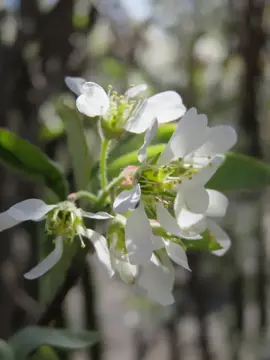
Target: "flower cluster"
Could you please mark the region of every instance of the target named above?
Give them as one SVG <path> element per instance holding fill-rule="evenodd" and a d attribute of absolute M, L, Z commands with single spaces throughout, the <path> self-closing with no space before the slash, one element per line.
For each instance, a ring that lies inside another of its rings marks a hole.
<path fill-rule="evenodd" d="M 110 276 L 117 274 L 126 283 L 138 288 L 152 300 L 164 305 L 173 304 L 174 262 L 190 271 L 186 251 L 191 243 L 203 241 L 208 238 L 216 245 L 212 253 L 218 256 L 223 255 L 229 248 L 231 243 L 229 237 L 213 219 L 225 216 L 228 204 L 227 198 L 218 191 L 207 189 L 207 184 L 224 160 L 224 153 L 235 145 L 237 138 L 234 129 L 229 126 L 208 126 L 207 116 L 198 114 L 194 107 L 187 111 L 180 96 L 175 91 L 166 91 L 147 98 L 142 98 L 141 93 L 146 90 L 146 85 L 138 85 L 127 90 L 123 96 L 119 94 L 110 87 L 107 93 L 100 85 L 78 78 L 66 77 L 66 85 L 77 95 L 76 104 L 78 111 L 89 117 L 95 118 L 99 123 L 106 141 L 120 137 L 124 131 L 135 133 L 145 133 L 144 141 L 138 152 L 138 166 L 132 164 L 122 171 L 116 182 L 112 181 L 110 188 L 114 190 L 109 197 L 110 214 L 105 212 L 89 213 L 77 207 L 71 197 L 66 201 L 53 205 L 46 205 L 42 200 L 32 199 L 19 203 L 0 215 L 0 231 L 27 220 L 38 221 L 46 219 L 45 231 L 55 237 L 55 249 L 41 263 L 24 275 L 29 279 L 37 278 L 53 267 L 63 254 L 63 246 L 78 237 L 83 247 L 85 238 L 91 241 L 101 262 L 106 268 Z M 147 147 L 155 137 L 159 124 L 178 120 L 177 127 L 162 152 L 151 158 L 147 157 Z M 106 237 L 85 226 L 83 218 L 87 217 L 96 220 L 109 220 Z M 106 192 L 99 198 L 108 200 Z"/>

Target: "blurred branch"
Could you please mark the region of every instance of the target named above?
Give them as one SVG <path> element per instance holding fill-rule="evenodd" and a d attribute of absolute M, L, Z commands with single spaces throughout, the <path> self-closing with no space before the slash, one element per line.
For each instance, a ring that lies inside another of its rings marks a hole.
<path fill-rule="evenodd" d="M 245 65 L 245 69 L 242 88 L 242 101 L 240 113 L 240 120 L 249 142 L 249 154 L 258 158 L 262 158 L 262 154 L 259 121 L 258 117 L 260 86 L 262 79 L 261 53 L 266 42 L 266 35 L 263 28 L 263 16 L 266 3 L 264 0 L 248 0 L 244 12 L 244 19 L 242 31 L 240 39 L 240 43 L 242 55 Z M 260 202 L 258 208 L 258 227 L 257 236 L 258 240 L 257 249 L 257 274 L 258 278 L 257 287 L 257 296 L 260 315 L 260 331 L 264 330 L 267 325 L 267 277 L 266 273 L 267 257 L 265 249 L 264 236 L 261 223 L 262 217 L 262 210 Z"/>

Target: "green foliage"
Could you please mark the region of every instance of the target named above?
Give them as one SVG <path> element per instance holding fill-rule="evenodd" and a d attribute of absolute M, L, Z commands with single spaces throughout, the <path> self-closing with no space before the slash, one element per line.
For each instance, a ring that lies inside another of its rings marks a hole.
<path fill-rule="evenodd" d="M 49 188 L 56 193 L 59 199 L 65 199 L 67 195 L 67 184 L 63 173 L 58 164 L 57 164 L 47 157 L 39 148 L 35 146 L 11 132 L 5 129 L 0 129 L 0 161 L 9 167 L 21 173 L 32 180 L 43 182 Z"/>
<path fill-rule="evenodd" d="M 9 344 L 12 348 L 15 355 L 15 360 L 22 360 L 27 359 L 27 356 L 43 345 L 49 345 L 58 348 L 66 350 L 82 349 L 94 345 L 98 340 L 98 336 L 96 332 L 86 331 L 76 331 L 68 329 L 56 329 L 41 327 L 27 327 L 17 333 L 9 340 Z"/>
<path fill-rule="evenodd" d="M 224 162 L 210 181 L 208 182 L 207 187 L 221 191 L 234 190 L 246 190 L 257 189 L 265 187 L 270 185 L 270 166 L 267 164 L 255 158 L 248 156 L 236 153 L 228 153 Z"/>

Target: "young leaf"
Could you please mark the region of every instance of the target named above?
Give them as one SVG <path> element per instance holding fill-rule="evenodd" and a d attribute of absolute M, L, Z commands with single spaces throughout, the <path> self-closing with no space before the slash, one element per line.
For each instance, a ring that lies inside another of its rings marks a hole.
<path fill-rule="evenodd" d="M 28 355 L 38 348 L 43 345 L 48 345 L 66 350 L 82 349 L 94 345 L 98 340 L 98 335 L 96 332 L 86 331 L 78 331 L 67 329 L 55 329 L 43 327 L 27 327 L 17 333 L 9 340 L 9 344 L 12 348 L 15 354 L 15 360 L 22 360 L 26 359 Z"/>
<path fill-rule="evenodd" d="M 0 161 L 14 170 L 20 172 L 29 178 L 38 181 L 44 182 L 46 186 L 56 193 L 61 200 L 65 199 L 67 195 L 67 184 L 62 171 L 58 165 L 50 159 L 40 149 L 29 142 L 21 138 L 8 130 L 1 128 L 0 131 Z"/>

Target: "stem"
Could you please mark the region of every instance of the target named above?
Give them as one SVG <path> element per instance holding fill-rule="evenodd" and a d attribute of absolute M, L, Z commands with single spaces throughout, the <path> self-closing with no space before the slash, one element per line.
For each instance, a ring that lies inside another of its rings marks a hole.
<path fill-rule="evenodd" d="M 96 203 L 97 201 L 97 196 L 96 196 L 93 194 L 87 191 L 82 190 L 77 192 L 73 194 L 72 193 L 72 197 L 74 197 L 76 201 L 77 200 L 83 198 L 89 200 L 91 202 Z"/>
<path fill-rule="evenodd" d="M 102 141 L 100 159 L 100 168 L 101 182 L 101 186 L 102 190 L 104 190 L 106 189 L 108 180 L 107 179 L 107 154 L 110 141 L 106 139 L 103 139 Z"/>
<path fill-rule="evenodd" d="M 123 181 L 124 177 L 120 175 L 111 181 L 101 193 L 97 199 L 96 202 L 96 207 L 100 207 L 104 202 L 106 199 L 110 194 L 112 189 L 118 185 Z"/>

